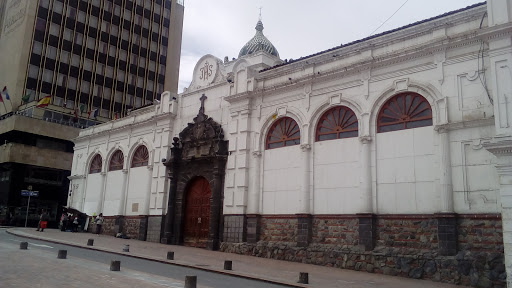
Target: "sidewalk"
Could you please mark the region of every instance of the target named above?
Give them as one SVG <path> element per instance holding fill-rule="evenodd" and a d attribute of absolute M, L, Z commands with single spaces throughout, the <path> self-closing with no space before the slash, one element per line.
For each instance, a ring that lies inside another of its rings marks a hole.
<path fill-rule="evenodd" d="M 62 232 L 56 229 L 47 229 L 43 232 L 38 232 L 33 228 L 17 228 L 8 228 L 7 233 L 19 236 L 71 245 L 78 247 L 109 252 L 166 263 L 242 277 L 261 280 L 278 284 L 287 285 L 291 287 L 315 287 L 322 288 L 333 287 L 368 288 L 372 287 L 387 288 L 404 287 L 413 288 L 425 287 L 454 288 L 459 286 L 434 282 L 427 280 L 418 280 L 335 268 L 240 255 L 174 245 L 167 245 L 130 239 L 122 239 L 111 236 L 81 233 Z M 309 285 L 297 284 L 300 271 L 309 273 Z M 223 270 L 224 260 L 233 260 L 233 271 Z M 168 251 L 174 251 L 174 261 L 166 260 Z M 94 239 L 94 246 L 87 246 L 87 239 Z M 130 252 L 122 252 L 125 245 L 129 245 Z"/>

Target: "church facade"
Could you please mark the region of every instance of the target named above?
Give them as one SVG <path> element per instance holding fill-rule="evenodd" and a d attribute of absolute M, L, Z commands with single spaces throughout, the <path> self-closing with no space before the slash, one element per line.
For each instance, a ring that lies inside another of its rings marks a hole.
<path fill-rule="evenodd" d="M 504 287 L 510 271 L 510 229 L 512 142 L 510 67 L 512 59 L 512 8 L 507 0 L 494 0 L 475 5 L 295 60 L 282 60 L 276 48 L 264 35 L 262 21 L 257 23 L 255 36 L 241 50 L 238 58 L 232 60 L 206 55 L 196 63 L 192 84 L 181 94 L 163 93 L 160 103 L 131 112 L 127 117 L 83 130 L 76 141 L 68 204 L 90 215 L 104 213 L 106 233 L 123 233 L 142 240 L 199 247 L 257 256 L 482 287 Z"/>

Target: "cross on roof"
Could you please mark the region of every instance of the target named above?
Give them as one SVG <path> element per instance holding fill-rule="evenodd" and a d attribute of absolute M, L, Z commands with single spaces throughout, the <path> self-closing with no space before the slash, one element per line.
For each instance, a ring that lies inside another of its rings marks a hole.
<path fill-rule="evenodd" d="M 204 103 L 207 98 L 208 97 L 204 95 L 206 94 L 202 94 L 201 98 L 200 96 L 201 106 L 199 112 L 204 114 Z"/>
<path fill-rule="evenodd" d="M 263 7 L 259 7 L 260 12 L 259 13 L 259 20 L 261 21 L 262 20 L 261 11 Z"/>

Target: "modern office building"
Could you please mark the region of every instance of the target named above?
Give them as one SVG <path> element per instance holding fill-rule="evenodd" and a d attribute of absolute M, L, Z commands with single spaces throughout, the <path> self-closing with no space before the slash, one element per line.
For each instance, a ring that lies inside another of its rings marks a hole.
<path fill-rule="evenodd" d="M 18 194 L 29 186 L 40 191 L 40 199 L 44 198 L 51 202 L 51 207 L 59 207 L 66 204 L 72 158 L 73 144 L 70 140 L 78 136 L 79 129 L 125 116 L 130 111 L 150 104 L 159 98 L 163 91 L 177 91 L 184 6 L 182 0 L 44 0 L 35 1 L 7 0 L 0 2 L 0 68 L 0 88 L 2 99 L 0 103 L 0 140 L 5 149 L 0 149 L 0 221 L 15 207 L 26 205 L 26 200 Z M 36 169 L 39 175 L 55 173 L 59 175 L 51 186 L 24 174 Z M 42 99 L 49 100 L 43 105 L 38 105 Z"/>
<path fill-rule="evenodd" d="M 50 106 L 53 110 L 69 112 L 65 109 L 78 110 L 81 117 L 86 112 L 98 110 L 98 119 L 103 120 L 119 117 L 126 114 L 128 110 L 148 104 L 159 98 L 163 90 L 177 91 L 179 58 L 181 45 L 181 29 L 183 17 L 183 7 L 181 1 L 159 0 L 150 1 L 108 0 L 51 0 L 29 1 L 12 0 L 4 3 L 2 40 L 0 44 L 1 59 L 0 64 L 13 72 L 0 74 L 0 86 L 7 86 L 12 102 L 1 108 L 10 112 L 21 105 L 30 107 L 30 102 L 51 95 Z M 179 32 L 169 32 L 174 29 Z"/>

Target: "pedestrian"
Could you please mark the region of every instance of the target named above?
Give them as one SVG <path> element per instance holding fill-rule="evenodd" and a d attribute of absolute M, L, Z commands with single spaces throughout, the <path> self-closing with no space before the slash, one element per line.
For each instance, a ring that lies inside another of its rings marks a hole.
<path fill-rule="evenodd" d="M 78 224 L 79 224 L 78 220 L 78 216 L 75 215 L 73 220 L 72 231 L 73 232 L 78 232 Z"/>
<path fill-rule="evenodd" d="M 46 227 L 47 229 L 47 222 L 49 218 L 48 214 L 47 214 L 46 210 L 43 209 L 41 212 L 40 218 L 38 223 L 38 227 L 36 231 L 38 231 L 43 232 Z"/>
<path fill-rule="evenodd" d="M 63 213 L 62 220 L 62 224 L 61 231 L 65 232 L 67 230 L 68 222 L 68 218 L 69 220 L 67 212 L 65 213 Z"/>
<path fill-rule="evenodd" d="M 96 231 L 98 235 L 101 234 L 102 227 L 104 219 L 102 213 L 101 213 L 96 217 L 95 221 L 96 225 Z"/>

